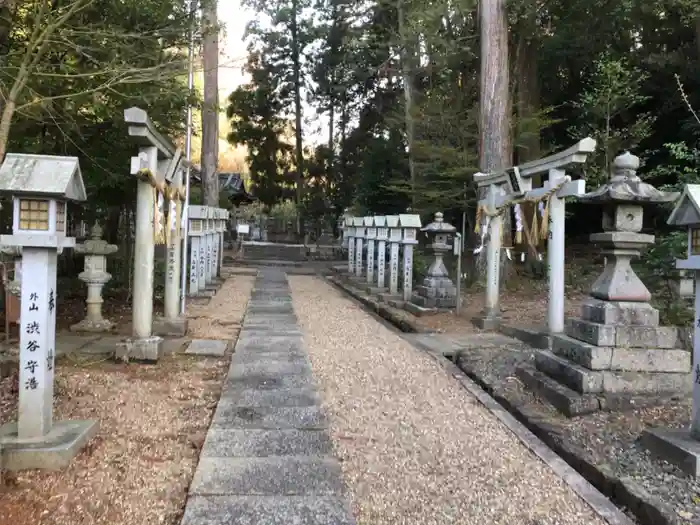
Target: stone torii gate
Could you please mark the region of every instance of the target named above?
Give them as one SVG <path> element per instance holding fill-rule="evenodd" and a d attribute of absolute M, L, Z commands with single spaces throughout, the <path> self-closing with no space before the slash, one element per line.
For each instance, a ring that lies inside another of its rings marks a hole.
<path fill-rule="evenodd" d="M 547 253 L 549 283 L 548 318 L 548 333 L 560 333 L 564 331 L 564 298 L 565 224 L 565 197 L 581 195 L 585 192 L 585 180 L 572 181 L 565 171 L 568 167 L 586 162 L 587 156 L 595 150 L 596 141 L 588 136 L 570 148 L 542 159 L 535 160 L 499 173 L 478 173 L 473 176 L 479 188 L 487 187 L 487 197 L 478 204 L 485 217 L 484 228 L 488 230 L 487 256 L 487 281 L 485 309 L 474 322 L 483 329 L 496 329 L 500 323 L 499 284 L 500 257 L 502 246 L 502 214 L 519 201 L 540 202 L 549 198 L 548 234 Z M 542 188 L 532 190 L 532 176 L 548 172 L 549 179 Z"/>

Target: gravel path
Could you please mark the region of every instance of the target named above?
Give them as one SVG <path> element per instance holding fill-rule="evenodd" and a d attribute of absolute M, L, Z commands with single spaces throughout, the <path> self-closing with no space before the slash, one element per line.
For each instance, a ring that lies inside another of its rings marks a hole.
<path fill-rule="evenodd" d="M 358 525 L 404 524 L 417 525 L 473 524 L 544 525 L 600 525 L 604 523 L 583 501 L 438 365 L 378 322 L 326 283 L 314 277 L 289 276 L 294 308 L 302 328 L 323 403 L 331 423 L 331 436 L 351 494 Z"/>

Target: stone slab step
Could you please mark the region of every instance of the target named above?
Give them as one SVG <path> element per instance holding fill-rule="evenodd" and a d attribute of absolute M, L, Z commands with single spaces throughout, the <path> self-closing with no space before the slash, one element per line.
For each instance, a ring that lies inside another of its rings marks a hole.
<path fill-rule="evenodd" d="M 291 362 L 264 360 L 265 361 L 254 362 L 245 364 L 237 363 L 233 363 L 227 376 L 228 380 L 244 379 L 249 376 L 266 375 L 272 376 L 305 375 L 311 375 L 311 368 L 309 362 Z"/>
<path fill-rule="evenodd" d="M 296 388 L 265 390 L 245 389 L 229 389 L 222 393 L 222 398 L 230 398 L 238 407 L 291 407 L 314 406 L 320 404 L 320 399 L 316 390 L 312 387 L 305 387 L 303 388 Z"/>
<path fill-rule="evenodd" d="M 254 375 L 249 375 L 244 377 L 238 378 L 227 379 L 224 384 L 224 388 L 254 389 L 263 390 L 271 390 L 283 388 L 292 388 L 311 387 L 315 385 L 312 376 L 306 374 L 302 374 L 282 376 L 261 373 Z"/>
<path fill-rule="evenodd" d="M 293 525 L 355 525 L 351 510 L 344 497 L 320 496 L 307 497 L 287 496 L 263 497 L 259 496 L 196 496 L 188 499 L 187 507 L 180 525 Z"/>
<path fill-rule="evenodd" d="M 263 458 L 237 458 L 205 457 L 201 458 L 190 487 L 190 494 L 195 495 L 311 495 L 317 496 L 342 494 L 344 490 L 339 462 L 331 457 L 282 456 Z"/>
<path fill-rule="evenodd" d="M 250 407 L 237 405 L 234 399 L 229 397 L 223 397 L 219 402 L 211 423 L 212 427 L 270 429 L 285 429 L 318 430 L 325 429 L 328 425 L 326 417 L 319 406 L 294 406 L 290 407 L 266 406 Z"/>
<path fill-rule="evenodd" d="M 232 429 L 212 428 L 208 433 L 200 457 L 257 457 L 280 456 L 321 456 L 332 455 L 333 451 L 332 443 L 326 431 L 289 429 L 279 430 L 241 429 Z"/>
<path fill-rule="evenodd" d="M 521 365 L 516 370 L 516 376 L 533 392 L 539 397 L 548 402 L 564 415 L 570 418 L 597 412 L 602 408 L 598 398 L 595 394 L 580 394 L 568 388 L 530 365 Z"/>
<path fill-rule="evenodd" d="M 538 370 L 557 380 L 572 389 L 581 394 L 592 393 L 598 393 L 603 391 L 603 377 L 601 372 L 595 372 L 584 368 L 563 358 L 558 356 L 547 350 L 538 350 L 535 355 L 535 363 Z"/>

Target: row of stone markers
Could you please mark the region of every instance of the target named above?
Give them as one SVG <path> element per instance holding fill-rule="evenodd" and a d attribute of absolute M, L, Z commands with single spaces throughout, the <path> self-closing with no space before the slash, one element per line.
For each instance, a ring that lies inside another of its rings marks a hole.
<path fill-rule="evenodd" d="M 224 209 L 195 205 L 189 206 L 188 215 L 189 224 L 188 235 L 190 240 L 189 289 L 189 295 L 195 297 L 212 295 L 212 288 L 219 277 L 223 259 L 224 234 L 230 213 Z"/>
<path fill-rule="evenodd" d="M 413 256 L 414 246 L 418 244 L 417 233 L 421 226 L 420 216 L 413 214 L 401 214 L 401 215 L 354 217 L 346 217 L 343 232 L 343 244 L 347 246 L 348 253 L 347 270 L 355 282 L 366 284 L 370 293 L 379 294 L 381 298 L 387 302 L 408 302 L 412 295 L 413 265 Z M 402 251 L 402 265 L 398 262 Z M 386 273 L 387 265 L 389 270 L 387 279 Z M 402 269 L 399 279 L 400 265 Z"/>
<path fill-rule="evenodd" d="M 457 289 L 449 276 L 443 260 L 443 254 L 457 246 L 456 228 L 443 221 L 443 213 L 437 212 L 433 222 L 422 228 L 420 216 L 413 214 L 403 214 L 391 216 L 373 216 L 359 217 L 345 216 L 342 228 L 344 245 L 348 250 L 347 272 L 354 284 L 363 286 L 368 294 L 373 294 L 393 306 L 406 309 L 419 315 L 455 308 L 457 304 Z M 435 257 L 421 285 L 413 290 L 413 268 L 414 248 L 418 244 L 417 235 L 418 231 L 424 232 L 431 242 L 429 246 Z M 401 251 L 402 265 L 398 264 Z M 388 265 L 388 281 L 386 273 Z"/>

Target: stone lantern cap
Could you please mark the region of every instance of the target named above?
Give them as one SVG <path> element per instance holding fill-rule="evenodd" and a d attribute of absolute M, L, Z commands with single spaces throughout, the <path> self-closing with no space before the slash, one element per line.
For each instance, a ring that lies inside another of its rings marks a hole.
<path fill-rule="evenodd" d="M 640 164 L 639 158 L 628 151 L 614 159 L 609 183 L 578 198 L 583 202 L 594 203 L 630 203 L 647 204 L 673 202 L 678 199 L 680 193 L 659 191 L 651 185 L 644 182 L 637 176 L 636 172 Z"/>
<path fill-rule="evenodd" d="M 86 201 L 86 194 L 78 159 L 77 157 L 68 157 L 41 155 L 8 153 L 0 169 L 0 191 L 17 195 L 34 195 L 57 199 L 77 201 Z"/>
<path fill-rule="evenodd" d="M 434 233 L 442 233 L 451 234 L 456 232 L 456 227 L 448 223 L 444 222 L 443 213 L 437 212 L 434 217 L 434 221 L 429 224 L 420 230 L 429 234 Z"/>

